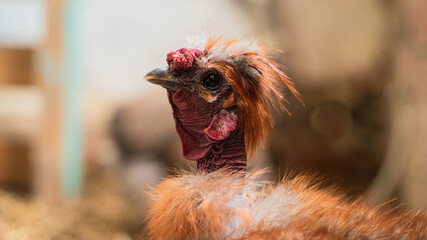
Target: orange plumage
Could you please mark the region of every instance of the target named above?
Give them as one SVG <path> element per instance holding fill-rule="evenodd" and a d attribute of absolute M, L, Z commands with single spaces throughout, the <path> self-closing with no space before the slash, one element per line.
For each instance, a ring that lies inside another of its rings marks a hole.
<path fill-rule="evenodd" d="M 264 50 L 256 46 L 254 42 L 244 43 L 250 46 L 239 46 L 242 42 L 235 40 L 221 42 L 221 38 L 209 38 L 205 48 L 203 56 L 210 58 L 205 65 L 206 68 L 212 67 L 220 70 L 229 80 L 234 91 L 232 97 L 234 99 L 233 104 L 236 104 L 241 112 L 240 129 L 245 132 L 245 136 L 246 147 L 249 154 L 253 153 L 262 141 L 271 130 L 273 125 L 270 109 L 277 101 L 280 107 L 289 113 L 282 101 L 288 101 L 283 97 L 282 90 L 283 86 L 289 89 L 294 96 L 302 103 L 300 95 L 296 89 L 294 84 L 280 68 L 278 64 L 268 58 Z M 258 87 L 254 87 L 251 81 L 255 81 L 248 75 L 244 76 L 235 61 L 242 61 L 238 59 L 244 59 L 248 67 L 261 74 L 253 77 L 260 83 Z M 225 58 L 223 53 L 227 53 Z"/>
<path fill-rule="evenodd" d="M 348 202 L 330 191 L 319 190 L 311 177 L 301 176 L 291 180 L 285 179 L 277 184 L 270 182 L 262 182 L 259 177 L 264 171 L 257 171 L 244 175 L 246 167 L 246 152 L 254 152 L 272 128 L 271 107 L 275 102 L 285 100 L 281 93 L 282 86 L 287 87 L 296 98 L 302 102 L 299 94 L 294 85 L 275 62 L 267 58 L 264 52 L 254 42 L 223 41 L 219 38 L 209 38 L 202 54 L 196 49 L 181 49 L 168 56 L 169 67 L 155 70 L 146 75 L 146 79 L 167 89 L 178 133 L 182 142 L 184 154 L 188 159 L 198 161 L 199 173 L 183 173 L 165 180 L 150 192 L 153 204 L 149 213 L 149 236 L 153 239 L 427 239 L 427 216 L 423 213 L 396 215 L 380 207 L 371 208 L 364 204 L 362 200 Z"/>
<path fill-rule="evenodd" d="M 284 180 L 277 184 L 258 181 L 262 171 L 253 172 L 242 178 L 225 171 L 218 171 L 205 175 L 190 173 L 184 173 L 166 180 L 151 191 L 151 198 L 154 204 L 149 213 L 149 236 L 153 239 L 326 239 L 427 239 L 427 215 L 420 213 L 413 214 L 408 213 L 398 216 L 381 207 L 370 208 L 360 200 L 349 203 L 331 191 L 320 190 L 309 183 L 312 179 L 307 176 L 300 176 L 290 180 Z"/>

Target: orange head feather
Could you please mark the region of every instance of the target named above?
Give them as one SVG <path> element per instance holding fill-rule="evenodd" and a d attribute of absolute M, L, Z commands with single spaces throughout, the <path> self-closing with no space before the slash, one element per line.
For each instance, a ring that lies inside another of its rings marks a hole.
<path fill-rule="evenodd" d="M 208 68 L 213 68 L 221 72 L 229 82 L 233 90 L 233 94 L 224 103 L 225 107 L 236 105 L 240 113 L 239 126 L 240 131 L 244 131 L 245 139 L 245 143 L 248 153 L 253 153 L 273 127 L 272 118 L 270 110 L 277 100 L 279 103 L 280 107 L 290 114 L 290 113 L 282 103 L 287 101 L 282 94 L 282 86 L 287 87 L 296 98 L 302 103 L 301 97 L 294 84 L 281 69 L 279 65 L 267 57 L 264 51 L 253 42 L 233 40 L 229 41 L 222 41 L 221 38 L 214 38 L 210 37 L 206 45 L 203 54 L 196 63 L 199 67 Z"/>

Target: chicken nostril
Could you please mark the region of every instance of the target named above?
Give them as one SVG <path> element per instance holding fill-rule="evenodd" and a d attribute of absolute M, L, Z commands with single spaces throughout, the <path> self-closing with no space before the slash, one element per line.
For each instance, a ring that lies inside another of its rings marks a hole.
<path fill-rule="evenodd" d="M 177 77 L 178 77 L 182 76 L 182 72 L 177 70 L 175 70 L 171 72 L 172 76 Z"/>

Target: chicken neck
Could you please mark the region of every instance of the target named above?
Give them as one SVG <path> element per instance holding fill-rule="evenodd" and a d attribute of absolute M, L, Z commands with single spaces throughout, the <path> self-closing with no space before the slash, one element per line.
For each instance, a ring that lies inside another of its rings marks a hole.
<path fill-rule="evenodd" d="M 238 118 L 238 112 L 236 108 L 222 109 L 222 104 L 215 104 L 209 103 L 187 90 L 183 89 L 175 91 L 168 91 L 168 97 L 172 107 L 176 130 L 181 140 L 184 157 L 189 160 L 197 161 L 197 167 L 200 172 L 212 172 L 224 168 L 228 168 L 233 171 L 242 172 L 246 171 L 247 161 L 244 137 L 244 133 L 238 130 L 237 124 Z"/>

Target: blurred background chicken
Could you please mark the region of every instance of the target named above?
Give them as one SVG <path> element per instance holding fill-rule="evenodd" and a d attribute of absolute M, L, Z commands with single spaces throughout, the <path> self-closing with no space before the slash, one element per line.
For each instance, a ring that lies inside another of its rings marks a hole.
<path fill-rule="evenodd" d="M 149 235 L 152 239 L 296 239 L 376 239 L 380 238 L 409 239 L 418 239 L 427 238 L 427 217 L 424 213 L 395 215 L 379 207 L 371 209 L 359 201 L 348 203 L 329 192 L 319 190 L 310 177 L 303 178 L 297 176 L 294 180 L 286 179 L 277 185 L 270 183 L 261 183 L 257 172 L 251 172 L 245 177 L 247 166 L 247 153 L 252 154 L 271 130 L 273 126 L 270 108 L 276 101 L 285 110 L 281 88 L 282 84 L 301 102 L 301 98 L 294 85 L 276 63 L 267 58 L 264 50 L 251 41 L 221 41 L 221 38 L 208 38 L 203 51 L 196 48 L 182 48 L 167 54 L 168 67 L 158 68 L 146 74 L 145 79 L 167 89 L 167 95 L 172 108 L 176 130 L 181 140 L 183 154 L 186 159 L 197 162 L 198 174 L 184 173 L 164 181 L 151 191 L 153 205 L 150 210 Z"/>
<path fill-rule="evenodd" d="M 275 124 L 270 136 L 250 160 L 248 169 L 269 167 L 270 172 L 263 174 L 263 179 L 278 180 L 288 172 L 316 172 L 322 180 L 322 187 L 332 185 L 352 200 L 362 195 L 373 205 L 390 201 L 404 209 L 413 210 L 426 208 L 427 154 L 426 76 L 426 0 L 373 1 L 369 0 L 348 1 L 326 0 L 321 2 L 313 0 L 162 1 L 72 0 L 1 0 L 0 5 L 0 229 L 0 239 L 45 239 L 66 237 L 72 239 L 99 239 L 108 234 L 113 239 L 139 238 L 147 207 L 147 197 L 144 193 L 170 174 L 177 174 L 171 170 L 197 168 L 195 161 L 183 159 L 180 140 L 175 131 L 169 103 L 163 89 L 141 80 L 144 74 L 164 64 L 166 52 L 186 46 L 186 38 L 204 31 L 237 39 L 250 39 L 255 36 L 263 45 L 283 52 L 272 51 L 272 59 L 289 69 L 285 71 L 295 83 L 304 99 L 305 108 L 285 90 L 291 104 L 285 104 L 292 116 L 277 111 L 272 114 Z"/>

